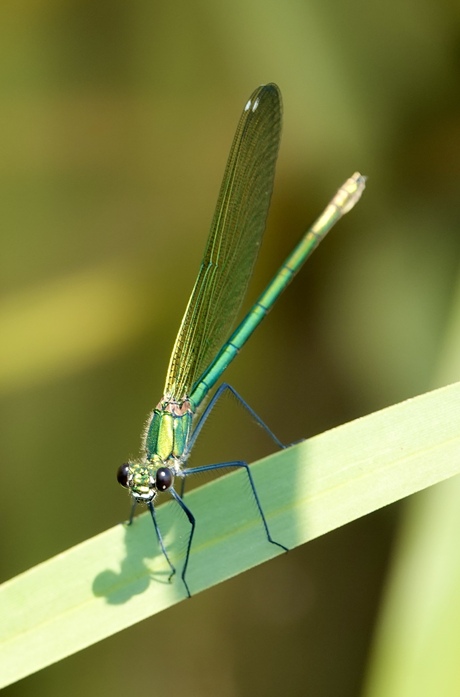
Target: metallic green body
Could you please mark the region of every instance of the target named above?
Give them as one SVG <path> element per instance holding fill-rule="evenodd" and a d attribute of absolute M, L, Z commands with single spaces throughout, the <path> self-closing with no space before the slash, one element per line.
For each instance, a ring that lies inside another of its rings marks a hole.
<path fill-rule="evenodd" d="M 141 461 L 131 465 L 131 489 L 134 495 L 141 500 L 146 500 L 149 480 L 152 495 L 152 487 L 158 467 L 169 466 L 174 476 L 181 475 L 182 467 L 188 456 L 188 442 L 192 432 L 192 424 L 195 408 L 199 406 L 231 362 L 312 252 L 336 222 L 359 200 L 365 184 L 365 178 L 356 172 L 339 190 L 325 210 L 301 239 L 257 301 L 192 388 L 190 396 L 186 395 L 179 399 L 167 394 L 153 411 L 149 418 L 145 431 L 143 445 L 144 456 Z"/>
<path fill-rule="evenodd" d="M 152 412 L 146 427 L 144 443 L 144 449 L 147 460 L 168 464 L 170 460 L 182 460 L 191 431 L 193 412 L 189 400 L 183 400 L 179 402 L 166 400 L 161 402 Z"/>

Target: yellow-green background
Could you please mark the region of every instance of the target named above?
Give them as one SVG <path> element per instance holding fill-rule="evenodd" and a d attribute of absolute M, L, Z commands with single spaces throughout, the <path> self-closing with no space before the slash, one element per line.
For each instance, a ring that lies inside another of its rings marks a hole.
<path fill-rule="evenodd" d="M 116 466 L 137 451 L 143 419 L 161 395 L 170 348 L 197 271 L 233 132 L 245 101 L 256 85 L 273 80 L 281 86 L 285 108 L 284 131 L 268 230 L 250 294 L 253 299 L 304 229 L 347 175 L 358 169 L 370 177 L 363 201 L 328 238 L 229 371 L 228 379 L 286 443 L 297 440 L 426 390 L 435 384 L 459 259 L 460 126 L 458 5 L 447 1 L 327 2 L 316 0 L 205 2 L 5 0 L 0 7 L 0 472 L 1 581 L 7 579 L 126 518 L 130 505 L 115 479 Z M 354 697 L 360 695 L 401 508 L 394 505 L 140 624 L 7 689 L 5 695 L 125 695 L 137 691 L 157 695 L 298 695 Z M 255 459 L 270 446 L 246 424 L 244 414 L 230 403 L 217 410 L 205 430 L 193 461 L 208 462 L 232 456 Z"/>

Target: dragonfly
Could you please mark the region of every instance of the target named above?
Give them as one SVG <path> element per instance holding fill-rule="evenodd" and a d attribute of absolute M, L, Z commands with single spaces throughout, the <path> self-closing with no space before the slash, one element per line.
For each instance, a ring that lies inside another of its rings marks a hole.
<path fill-rule="evenodd" d="M 231 392 L 280 449 L 285 447 L 264 422 L 229 383 L 222 383 L 210 398 L 211 390 L 308 257 L 335 223 L 357 203 L 365 186 L 365 177 L 356 172 L 342 186 L 313 225 L 307 230 L 266 288 L 234 331 L 233 327 L 251 277 L 265 227 L 272 192 L 281 131 L 282 109 L 281 93 L 276 84 L 272 83 L 258 87 L 251 95 L 242 112 L 232 144 L 201 266 L 180 326 L 170 359 L 163 396 L 150 414 L 143 434 L 140 458 L 123 463 L 117 470 L 117 481 L 131 492 L 132 500 L 130 525 L 138 502 L 145 504 L 150 512 L 159 546 L 169 568 L 169 581 L 177 574 L 157 521 L 156 503 L 166 492 L 178 505 L 188 521 L 189 529 L 181 575 L 187 597 L 191 595 L 186 576 L 197 521 L 184 499 L 185 480 L 194 474 L 222 470 L 243 470 L 246 474 L 267 541 L 287 552 L 287 547 L 272 537 L 248 463 L 242 460 L 189 467 L 187 463 L 193 447 L 212 409 L 225 393 Z"/>

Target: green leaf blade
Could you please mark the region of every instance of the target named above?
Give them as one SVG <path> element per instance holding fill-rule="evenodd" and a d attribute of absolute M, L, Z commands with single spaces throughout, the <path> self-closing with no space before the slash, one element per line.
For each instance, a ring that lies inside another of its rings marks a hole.
<path fill-rule="evenodd" d="M 251 467 L 273 538 L 292 548 L 413 493 L 460 473 L 460 382 L 415 398 L 334 429 L 263 460 Z M 144 514 L 129 528 L 119 525 L 45 562 L 0 586 L 0 687 L 5 686 L 131 625 L 182 600 L 186 594 L 179 578 L 168 584 L 164 558 L 159 554 L 150 519 Z M 241 495 L 245 473 L 240 472 L 219 479 L 191 492 L 186 501 L 197 517 L 197 534 L 190 561 L 188 580 L 193 595 L 278 554 L 277 548 L 267 543 L 256 509 Z M 167 542 L 174 537 L 177 512 L 169 503 L 160 509 Z M 222 516 L 223 505 L 228 516 Z"/>

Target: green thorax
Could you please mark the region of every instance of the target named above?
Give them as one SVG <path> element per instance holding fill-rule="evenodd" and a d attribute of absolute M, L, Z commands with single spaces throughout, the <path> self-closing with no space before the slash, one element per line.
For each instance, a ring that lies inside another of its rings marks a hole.
<path fill-rule="evenodd" d="M 192 405 L 188 399 L 178 400 L 172 400 L 166 395 L 152 412 L 147 423 L 144 440 L 144 448 L 148 460 L 158 459 L 165 463 L 172 459 L 181 459 L 184 453 L 190 435 L 194 410 Z"/>

